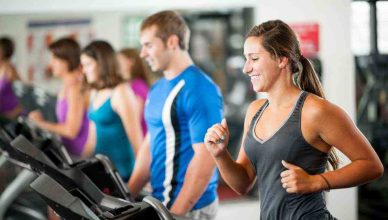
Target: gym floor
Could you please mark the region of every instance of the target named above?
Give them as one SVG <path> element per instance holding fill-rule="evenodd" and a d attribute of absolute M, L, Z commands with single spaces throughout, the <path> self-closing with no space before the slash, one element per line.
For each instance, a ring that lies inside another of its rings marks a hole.
<path fill-rule="evenodd" d="M 218 188 L 218 194 L 220 202 L 219 208 L 216 220 L 230 220 L 241 219 L 248 220 L 259 219 L 260 214 L 259 207 L 259 201 L 258 197 L 255 192 L 255 190 L 251 191 L 248 196 L 240 196 L 236 193 L 224 183 L 221 181 Z"/>
<path fill-rule="evenodd" d="M 257 198 L 239 198 L 241 199 L 222 201 L 221 200 L 216 220 L 232 220 L 241 219 L 248 220 L 259 219 L 260 214 L 259 207 L 259 202 Z"/>

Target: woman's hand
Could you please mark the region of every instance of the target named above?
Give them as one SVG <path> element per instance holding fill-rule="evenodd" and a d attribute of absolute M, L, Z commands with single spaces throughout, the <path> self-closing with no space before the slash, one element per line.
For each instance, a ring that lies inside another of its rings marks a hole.
<path fill-rule="evenodd" d="M 228 140 L 229 140 L 229 132 L 226 120 L 224 118 L 221 123 L 222 124 L 216 124 L 211 127 L 207 131 L 204 142 L 208 150 L 214 158 L 215 158 L 219 157 L 222 153 L 226 152 Z"/>
<path fill-rule="evenodd" d="M 38 110 L 36 110 L 31 112 L 30 112 L 28 116 L 28 118 L 34 122 L 34 123 L 39 124 L 39 122 L 45 121 L 44 120 L 42 113 Z"/>
<path fill-rule="evenodd" d="M 281 172 L 281 179 L 282 187 L 289 193 L 305 194 L 320 191 L 327 188 L 326 184 L 323 179 L 323 178 L 318 175 L 310 175 L 301 168 L 295 165 L 282 161 L 283 166 L 288 170 Z"/>

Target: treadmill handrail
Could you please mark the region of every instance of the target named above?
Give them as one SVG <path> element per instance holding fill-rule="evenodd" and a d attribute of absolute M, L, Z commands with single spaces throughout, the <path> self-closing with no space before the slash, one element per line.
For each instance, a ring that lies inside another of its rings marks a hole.
<path fill-rule="evenodd" d="M 113 164 L 107 156 L 100 154 L 95 155 L 95 157 L 103 164 L 106 172 L 110 173 L 110 174 L 115 180 L 119 185 L 117 186 L 124 198 L 129 200 L 130 198 L 130 194 L 129 190 L 122 180 L 118 173 Z M 113 169 L 108 169 L 109 167 Z"/>
<path fill-rule="evenodd" d="M 87 175 L 82 172 L 79 168 L 75 167 L 70 168 L 66 169 L 61 169 L 57 168 L 45 154 L 39 149 L 33 146 L 26 138 L 21 135 L 14 139 L 11 143 L 14 147 L 30 161 L 29 163 L 31 167 L 41 172 L 45 173 L 53 178 L 57 181 L 59 181 L 67 187 L 71 188 L 74 187 L 80 188 L 87 195 L 88 199 L 92 199 L 95 203 L 99 204 L 104 209 L 108 209 L 120 207 L 120 205 L 128 205 L 126 202 L 125 204 L 121 201 L 110 201 L 115 197 L 111 197 L 103 193 L 90 179 Z M 112 205 L 107 207 L 107 204 Z"/>
<path fill-rule="evenodd" d="M 40 162 L 53 168 L 56 168 L 55 164 L 39 149 L 36 147 L 32 145 L 33 144 L 22 135 L 18 135 L 10 144 L 18 151 L 23 154 L 27 155 L 39 161 Z"/>
<path fill-rule="evenodd" d="M 16 165 L 31 170 L 31 168 L 28 164 L 23 161 L 21 155 L 8 143 L 1 137 L 0 138 L 0 150 L 1 155 L 7 158 L 7 160 Z M 0 131 L 1 133 L 1 128 Z"/>
<path fill-rule="evenodd" d="M 86 206 L 82 200 L 72 195 L 60 184 L 55 180 L 46 174 L 42 174 L 30 185 L 39 195 L 51 200 L 69 209 L 73 212 L 86 218 L 87 219 L 95 220 L 99 220 L 99 218 L 90 208 Z M 62 196 L 58 196 L 59 193 Z"/>
<path fill-rule="evenodd" d="M 160 201 L 155 198 L 151 196 L 147 196 L 142 200 L 152 206 L 157 212 L 162 219 L 163 220 L 174 220 L 173 216 L 172 215 L 168 210 Z"/>

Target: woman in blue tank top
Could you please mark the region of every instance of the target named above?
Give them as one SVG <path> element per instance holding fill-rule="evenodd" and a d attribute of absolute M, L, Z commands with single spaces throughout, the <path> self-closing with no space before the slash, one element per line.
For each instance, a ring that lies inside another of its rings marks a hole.
<path fill-rule="evenodd" d="M 256 179 L 258 180 L 260 199 L 260 219 L 267 220 L 297 220 L 302 219 L 313 220 L 335 219 L 327 210 L 322 191 L 326 190 L 356 186 L 380 177 L 383 173 L 383 167 L 376 153 L 370 144 L 342 109 L 324 99 L 323 91 L 318 78 L 310 62 L 301 53 L 296 35 L 287 24 L 279 20 L 272 20 L 252 28 L 248 34 L 244 46 L 244 53 L 246 61 L 243 71 L 250 77 L 254 92 L 267 92 L 267 99 L 254 100 L 247 110 L 244 128 L 243 141 L 238 158 L 234 162 L 226 149 L 229 137 L 229 131 L 225 119 L 219 124 L 212 126 L 208 131 L 205 137 L 206 146 L 213 156 L 224 179 L 236 192 L 243 194 L 249 191 Z M 346 155 L 352 162 L 346 166 L 338 168 L 338 161 L 336 155 L 332 152 L 334 147 Z M 325 172 L 327 162 L 331 164 L 332 170 Z"/>
<path fill-rule="evenodd" d="M 112 47 L 107 42 L 101 41 L 94 41 L 83 49 L 81 57 L 81 61 L 87 81 L 91 88 L 91 99 L 88 116 L 91 121 L 89 134 L 87 143 L 83 155 L 98 154 L 103 154 L 109 157 L 115 166 L 122 178 L 127 181 L 131 174 L 134 164 L 135 156 L 140 146 L 142 139 L 142 134 L 140 122 L 138 119 L 140 114 L 137 110 L 135 96 L 132 90 L 119 74 L 118 70 L 118 66 L 115 53 Z"/>

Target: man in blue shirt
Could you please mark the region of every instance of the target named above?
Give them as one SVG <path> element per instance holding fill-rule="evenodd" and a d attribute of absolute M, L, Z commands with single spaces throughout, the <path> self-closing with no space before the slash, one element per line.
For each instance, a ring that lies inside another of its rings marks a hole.
<path fill-rule="evenodd" d="M 173 11 L 162 11 L 147 18 L 142 22 L 140 39 L 142 46 L 140 56 L 147 62 L 153 71 L 162 71 L 164 76 L 151 87 L 145 106 L 145 116 L 148 132 L 143 145 L 138 153 L 134 170 L 128 185 L 132 194 L 136 195 L 150 179 L 152 190 L 152 195 L 160 200 L 175 214 L 188 216 L 194 219 L 214 219 L 218 208 L 217 187 L 218 176 L 215 170 L 215 164 L 203 142 L 207 129 L 215 123 L 219 123 L 223 116 L 223 100 L 219 89 L 211 79 L 194 64 L 188 52 L 188 44 L 190 32 L 183 18 L 177 13 Z"/>

